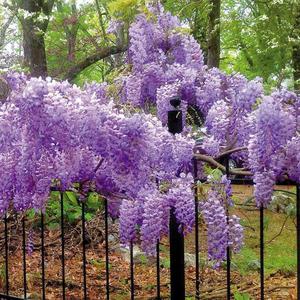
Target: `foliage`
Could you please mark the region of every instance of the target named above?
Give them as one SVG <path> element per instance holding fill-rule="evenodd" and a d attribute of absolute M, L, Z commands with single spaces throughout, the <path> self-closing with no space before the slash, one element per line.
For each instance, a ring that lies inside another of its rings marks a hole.
<path fill-rule="evenodd" d="M 80 201 L 78 201 L 78 196 L 74 192 L 66 191 L 63 195 L 63 202 L 64 216 L 66 223 L 71 224 L 76 223 L 81 220 L 82 210 L 82 205 Z M 61 217 L 61 209 L 60 192 L 52 192 L 46 208 L 45 211 L 46 226 L 50 229 L 54 229 L 60 227 Z M 85 202 L 85 217 L 87 221 L 91 220 L 96 214 L 99 210 L 103 211 L 104 204 L 103 199 L 96 193 L 90 193 L 87 198 Z M 32 209 L 27 212 L 28 218 L 34 220 L 36 215 L 36 210 Z"/>
<path fill-rule="evenodd" d="M 265 85 L 269 91 L 275 86 L 285 86 L 292 87 L 293 64 L 292 55 L 293 46 L 298 45 L 298 33 L 294 26 L 299 6 L 297 0 L 279 1 L 222 0 L 221 31 L 221 69 L 227 73 L 240 72 L 251 79 L 259 76 L 263 78 Z M 121 42 L 126 44 L 129 27 L 139 12 L 148 12 L 149 3 L 158 1 L 127 0 L 83 1 L 70 0 L 56 1 L 49 20 L 49 25 L 45 33 L 47 57 L 47 61 L 50 77 L 63 78 L 70 67 L 74 66 L 107 45 L 114 45 Z M 200 44 L 205 57 L 207 57 L 207 42 L 209 34 L 208 18 L 211 8 L 210 1 L 206 0 L 197 1 L 193 0 L 183 1 L 165 0 L 162 5 L 169 11 L 178 16 L 184 26 Z M 94 80 L 99 82 L 114 78 L 120 72 L 125 61 L 123 55 L 116 55 L 96 62 L 90 66 L 80 71 L 75 81 L 81 85 L 86 81 Z M 22 26 L 15 17 L 5 41 L 14 50 L 9 53 L 11 64 L 18 66 L 24 53 L 20 50 L 20 43 L 22 32 Z M 10 11 L 6 10 L 4 20 L 16 14 L 20 17 L 24 11 L 13 1 L 9 1 Z M 117 19 L 119 26 L 117 35 L 111 33 L 111 29 L 115 25 L 112 19 Z M 70 60 L 69 49 L 74 57 Z M 38 18 L 42 19 L 45 15 L 39 14 Z"/>
<path fill-rule="evenodd" d="M 234 295 L 234 299 L 237 300 L 249 300 L 251 299 L 249 294 L 245 293 L 241 294 L 239 293 L 235 293 Z"/>
<path fill-rule="evenodd" d="M 272 198 L 272 202 L 270 204 L 269 208 L 273 211 L 283 213 L 292 218 L 296 217 L 296 193 L 289 191 L 280 190 L 276 190 Z"/>
<path fill-rule="evenodd" d="M 221 28 L 222 36 L 222 63 L 221 68 L 229 72 L 238 71 L 250 78 L 261 76 L 268 87 L 287 85 L 291 85 L 292 81 L 292 48 L 294 44 L 293 31 L 297 8 L 297 1 L 292 0 L 284 1 L 251 1 L 245 0 L 241 1 L 231 0 L 222 1 L 223 4 Z"/>
<path fill-rule="evenodd" d="M 107 43 L 105 36 L 105 32 L 103 32 L 96 12 L 93 4 L 89 4 L 79 7 L 73 4 L 61 2 L 57 4 L 57 9 L 53 12 L 51 21 L 48 28 L 46 38 L 46 45 L 49 75 L 58 78 L 62 78 L 67 70 L 72 66 L 97 50 Z M 85 70 L 85 73 L 81 76 L 85 76 L 91 80 L 101 81 L 108 67 L 107 62 L 101 62 L 89 69 Z M 109 19 L 102 17 L 103 21 L 106 27 Z M 100 71 L 102 67 L 104 71 Z"/>
<path fill-rule="evenodd" d="M 0 5 L 0 70 L 6 70 L 10 68 L 20 69 L 20 60 L 21 52 L 19 48 L 20 33 L 18 31 L 16 27 L 15 29 L 14 23 L 16 18 L 14 15 L 10 15 L 8 9 Z"/>
<path fill-rule="evenodd" d="M 142 1 L 136 0 L 115 0 L 108 3 L 108 8 L 112 15 L 124 21 L 125 20 L 129 21 L 133 19 L 137 13 L 138 6 L 140 5 Z"/>
<path fill-rule="evenodd" d="M 267 275 L 279 272 L 283 274 L 291 274 L 296 272 L 297 261 L 296 254 L 296 228 L 292 218 L 288 218 L 283 229 L 285 231 L 279 234 L 285 221 L 286 215 L 279 213 L 275 213 L 267 210 L 265 214 L 269 221 L 269 226 L 265 227 L 265 271 Z M 233 256 L 233 267 L 236 266 L 240 273 L 244 275 L 255 272 L 259 272 L 260 267 L 259 256 L 259 224 L 258 211 L 247 211 L 243 210 L 235 212 L 243 218 L 244 236 L 245 244 L 239 253 Z M 286 247 L 287 243 L 290 247 Z M 276 235 L 277 237 L 273 240 Z"/>

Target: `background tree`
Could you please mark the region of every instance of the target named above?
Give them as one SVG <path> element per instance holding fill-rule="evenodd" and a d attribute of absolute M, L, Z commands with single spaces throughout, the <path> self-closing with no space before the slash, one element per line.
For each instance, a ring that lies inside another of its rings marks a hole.
<path fill-rule="evenodd" d="M 20 65 L 21 49 L 21 45 L 22 41 L 20 35 L 20 31 L 18 30 L 18 26 L 16 26 L 16 15 L 12 13 L 4 7 L 0 5 L 0 70 L 5 70 L 12 67 L 16 68 Z"/>
<path fill-rule="evenodd" d="M 0 64 L 16 65 L 21 56 L 24 55 L 23 69 L 28 68 L 33 75 L 49 75 L 56 78 L 67 79 L 81 84 L 87 80 L 110 81 L 117 74 L 123 71 L 124 61 L 124 52 L 127 48 L 128 27 L 138 12 L 145 11 L 145 1 L 133 0 L 87 0 L 31 1 L 10 0 L 7 4 L 10 9 L 10 15 L 5 12 L 5 16 L 0 20 L 0 49 L 5 44 L 6 49 L 13 49 L 14 56 L 19 58 L 12 63 L 7 59 L 8 51 L 2 51 L 6 56 Z M 180 17 L 183 24 L 188 25 L 184 30 L 189 30 L 201 45 L 205 61 L 209 67 L 216 66 L 227 72 L 240 72 L 250 79 L 259 76 L 263 78 L 266 88 L 270 89 L 276 86 L 285 86 L 292 88 L 299 89 L 298 81 L 299 77 L 299 3 L 295 0 L 280 1 L 272 0 L 268 1 L 230 0 L 163 0 L 165 9 Z M 16 48 L 21 42 L 25 48 L 17 54 Z M 22 33 L 23 38 L 19 37 L 16 32 Z M 9 35 L 13 30 L 15 37 Z"/>
<path fill-rule="evenodd" d="M 211 0 L 211 8 L 209 14 L 208 30 L 207 47 L 207 64 L 209 68 L 215 67 L 219 67 L 220 63 L 220 27 L 221 5 L 221 0 Z"/>
<path fill-rule="evenodd" d="M 285 85 L 292 87 L 293 83 L 292 62 L 292 50 L 295 40 L 299 39 L 299 33 L 296 33 L 294 29 L 297 2 L 293 0 L 281 1 L 253 1 L 243 0 L 239 1 L 233 0 L 224 0 L 222 3 L 222 22 L 221 26 L 222 52 L 221 68 L 230 72 L 235 71 L 241 72 L 251 79 L 257 76 L 263 77 L 265 84 L 269 87 Z"/>
<path fill-rule="evenodd" d="M 97 2 L 87 1 L 86 4 L 76 0 L 68 1 L 37 1 L 33 0 L 27 1 L 21 1 L 13 0 L 6 3 L 6 7 L 10 9 L 11 16 L 16 15 L 22 30 L 23 52 L 23 56 L 24 62 L 23 67 L 27 67 L 33 76 L 44 76 L 49 75 L 55 77 L 73 80 L 84 70 L 104 59 L 117 53 L 123 52 L 126 48 L 125 44 L 116 43 L 112 40 L 107 38 L 105 31 L 109 25 L 110 15 L 108 8 L 108 4 L 115 1 Z M 132 2 L 127 3 L 127 11 L 132 10 Z M 81 3 L 80 9 L 77 8 L 77 2 Z M 2 26 L 3 32 L 6 26 Z M 98 24 L 100 18 L 102 23 Z M 114 7 L 119 7 L 115 3 Z M 102 8 L 104 12 L 100 12 Z"/>
<path fill-rule="evenodd" d="M 294 85 L 295 90 L 300 91 L 300 38 L 300 5 L 299 3 L 296 9 L 295 18 L 293 37 L 293 43 L 294 41 L 292 53 L 293 65 Z"/>
<path fill-rule="evenodd" d="M 54 3 L 54 0 L 43 1 L 29 0 L 23 0 L 19 1 L 13 0 L 6 5 L 12 10 L 12 14 L 16 14 L 22 27 L 23 41 L 24 64 L 29 68 L 30 72 L 33 76 L 47 76 L 47 63 L 44 38 L 46 33 L 50 17 Z"/>

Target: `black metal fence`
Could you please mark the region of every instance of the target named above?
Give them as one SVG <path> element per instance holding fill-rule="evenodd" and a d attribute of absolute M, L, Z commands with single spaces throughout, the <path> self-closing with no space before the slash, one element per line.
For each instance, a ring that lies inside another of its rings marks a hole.
<path fill-rule="evenodd" d="M 171 284 L 170 299 L 175 300 L 181 300 L 185 299 L 184 242 L 184 237 L 179 232 L 173 212 L 171 210 L 170 223 L 170 276 Z M 27 280 L 26 257 L 26 221 L 23 217 L 22 224 L 23 293 L 25 298 L 12 297 L 10 288 L 11 284 L 9 270 L 9 261 L 8 220 L 6 215 L 3 220 L 4 224 L 4 249 L 5 271 L 5 291 L 0 292 L 0 299 L 27 299 Z M 199 253 L 201 240 L 199 225 L 199 211 L 198 184 L 201 180 L 197 176 L 197 157 L 193 160 L 195 179 L 195 234 L 195 286 L 194 295 L 195 299 L 201 299 L 200 262 L 201 257 Z M 109 300 L 111 296 L 110 272 L 109 239 L 108 204 L 106 199 L 104 204 L 105 232 L 105 293 L 100 295 L 97 299 L 105 299 Z M 60 193 L 60 211 L 61 265 L 61 298 L 65 300 L 67 296 L 66 292 L 65 251 L 65 234 L 64 203 L 63 193 Z M 86 244 L 86 210 L 85 203 L 81 202 L 81 208 L 82 244 L 82 283 L 83 299 L 88 300 L 87 277 L 89 274 L 87 273 Z M 296 216 L 297 224 L 297 298 L 300 300 L 300 253 L 299 249 L 300 245 L 300 232 L 299 228 L 300 220 L 300 186 L 292 182 L 278 182 L 277 185 L 289 185 L 296 186 L 296 191 L 297 212 Z M 264 253 L 264 208 L 261 206 L 259 216 L 260 226 L 260 299 L 264 299 L 265 295 L 264 282 L 265 282 Z M 45 216 L 40 214 L 41 234 L 40 238 L 41 244 L 40 254 L 41 266 L 41 299 L 47 299 L 45 268 Z M 169 113 L 169 128 L 170 132 L 175 133 L 181 132 L 182 128 L 181 113 L 177 108 L 180 103 L 175 99 L 172 104 L 176 108 Z M 156 253 L 156 298 L 161 300 L 160 247 L 159 242 L 157 242 Z M 226 267 L 227 299 L 232 299 L 233 297 L 231 286 L 231 252 L 228 246 L 227 251 Z M 130 243 L 130 300 L 135 299 L 133 243 Z M 244 179 L 230 178 L 233 185 L 253 185 L 253 181 L 249 179 Z M 226 170 L 226 174 L 230 177 L 229 156 L 224 159 Z"/>
<path fill-rule="evenodd" d="M 178 276 L 178 272 L 184 271 L 184 261 L 180 258 L 184 256 L 184 237 L 176 232 L 170 232 L 170 238 L 174 240 L 170 244 L 170 257 L 175 259 L 171 264 L 171 300 L 177 300 L 184 299 L 185 295 L 184 289 L 185 285 L 184 276 L 184 272 Z M 13 283 L 10 282 L 9 263 L 9 241 L 8 220 L 5 215 L 3 222 L 4 222 L 4 249 L 3 253 L 5 261 L 5 290 L 0 295 L 0 299 L 27 299 L 27 279 L 26 256 L 26 221 L 24 216 L 22 220 L 22 240 L 23 290 L 24 298 L 19 298 L 11 295 L 10 288 Z M 199 223 L 198 200 L 197 185 L 195 185 L 195 263 L 196 270 L 194 299 L 201 299 L 201 292 L 199 262 L 200 264 L 199 250 L 201 239 L 199 235 Z M 61 213 L 60 231 L 61 231 L 61 282 L 62 300 L 67 298 L 66 289 L 65 256 L 65 225 L 63 200 L 63 193 L 60 193 Z M 107 201 L 105 201 L 104 209 L 105 225 L 105 268 L 106 290 L 105 295 L 99 295 L 99 299 L 110 299 L 110 294 L 111 290 L 110 281 L 109 252 L 109 242 L 108 237 L 109 233 L 108 212 Z M 46 285 L 47 279 L 45 276 L 45 233 L 44 215 L 40 214 L 41 234 L 40 238 L 41 244 L 40 254 L 41 264 L 41 299 L 47 299 L 47 294 Z M 260 208 L 260 299 L 264 299 L 265 294 L 264 287 L 264 208 Z M 83 282 L 82 287 L 83 295 L 83 299 L 88 299 L 87 279 L 86 260 L 86 243 L 82 242 L 82 274 Z M 130 299 L 135 299 L 133 243 L 130 248 Z M 160 255 L 159 243 L 157 243 L 156 264 L 156 295 L 157 299 L 161 299 L 160 284 Z M 232 299 L 231 282 L 231 257 L 230 250 L 228 247 L 227 256 L 227 299 Z M 86 239 L 85 235 L 86 217 L 85 203 L 82 202 L 81 211 L 82 241 Z M 253 181 L 248 179 L 235 179 L 231 179 L 233 185 L 253 185 Z M 297 224 L 299 224 L 300 212 L 300 187 L 296 184 L 297 198 Z M 298 262 L 297 271 L 297 287 L 298 299 L 300 299 L 300 282 L 299 278 L 300 270 L 300 266 Z M 297 227 L 297 249 L 299 249 L 300 244 L 300 232 Z M 291 182 L 278 182 L 277 185 L 296 185 Z M 171 217 L 171 227 L 170 231 L 176 229 L 176 225 Z M 297 260 L 300 261 L 300 251 L 297 251 Z M 195 178 L 196 184 L 199 180 Z M 182 294 L 175 294 L 179 291 Z M 180 240 L 177 239 L 180 235 Z"/>

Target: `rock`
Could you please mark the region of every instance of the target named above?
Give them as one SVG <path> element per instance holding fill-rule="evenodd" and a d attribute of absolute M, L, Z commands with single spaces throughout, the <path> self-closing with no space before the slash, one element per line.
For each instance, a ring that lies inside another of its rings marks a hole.
<path fill-rule="evenodd" d="M 195 267 L 196 263 L 196 256 L 194 254 L 186 253 L 185 253 L 184 257 L 185 265 L 189 267 Z"/>
<path fill-rule="evenodd" d="M 138 246 L 133 246 L 133 260 L 134 264 L 152 264 L 155 259 L 155 258 L 148 257 Z M 126 262 L 130 263 L 130 251 L 129 247 L 120 247 L 119 250 L 120 253 L 123 258 Z"/>
<path fill-rule="evenodd" d="M 109 234 L 108 237 L 108 242 L 110 243 L 114 243 L 118 240 L 117 239 L 113 234 Z"/>
<path fill-rule="evenodd" d="M 249 261 L 247 265 L 247 268 L 252 271 L 259 271 L 260 269 L 260 261 L 258 259 L 254 259 L 254 260 Z"/>
<path fill-rule="evenodd" d="M 119 220 L 118 219 L 114 219 L 110 217 L 108 217 L 107 221 L 108 219 L 108 225 L 109 227 L 114 226 L 118 226 L 119 224 Z"/>

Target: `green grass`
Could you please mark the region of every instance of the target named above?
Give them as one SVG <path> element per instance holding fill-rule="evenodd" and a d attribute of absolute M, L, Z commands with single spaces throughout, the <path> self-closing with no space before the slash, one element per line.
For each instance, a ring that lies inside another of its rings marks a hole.
<path fill-rule="evenodd" d="M 283 213 L 276 213 L 269 210 L 265 210 L 264 226 L 265 234 L 265 272 L 266 276 L 278 272 L 288 275 L 296 273 L 297 262 L 296 253 L 296 228 L 294 223 L 292 217 L 289 217 L 285 224 L 281 234 L 270 243 L 268 242 L 279 233 L 287 215 Z M 260 234 L 259 221 L 259 211 L 253 207 L 247 209 L 241 208 L 234 208 L 231 213 L 237 215 L 241 218 L 241 222 L 244 227 L 245 243 L 241 251 L 237 254 L 233 254 L 232 261 L 232 268 L 244 275 L 251 273 L 258 273 L 260 269 L 260 257 L 259 238 Z M 186 236 L 185 242 L 186 252 L 194 254 L 195 248 L 194 232 Z M 169 268 L 169 248 L 161 245 L 161 263 L 167 268 Z M 200 262 L 201 267 L 211 267 L 211 263 L 207 259 L 207 253 L 202 248 Z M 200 234 L 201 239 L 200 241 L 201 247 L 206 249 L 206 240 L 205 233 L 202 226 Z M 223 267 L 226 268 L 226 262 Z M 250 195 L 250 191 L 246 192 Z"/>
<path fill-rule="evenodd" d="M 238 270 L 242 274 L 246 274 L 251 271 L 255 271 L 259 270 L 259 258 L 256 252 L 252 249 L 248 247 L 244 247 L 241 251 L 241 252 L 233 256 L 233 262 L 232 260 L 233 268 Z"/>
<path fill-rule="evenodd" d="M 265 216 L 265 271 L 266 275 L 277 272 L 281 272 L 287 274 L 291 274 L 295 273 L 297 264 L 296 255 L 296 228 L 290 217 L 281 234 L 274 240 L 270 243 L 267 242 L 280 232 L 282 225 L 284 222 L 286 215 L 283 214 L 266 211 Z M 259 216 L 257 212 L 247 212 L 242 214 L 238 211 L 237 213 L 243 218 L 243 223 L 247 226 L 245 230 L 245 245 L 239 254 L 233 255 L 233 267 L 237 268 L 242 274 L 247 274 L 248 272 L 259 271 L 260 264 L 259 263 L 260 256 L 259 255 Z"/>

